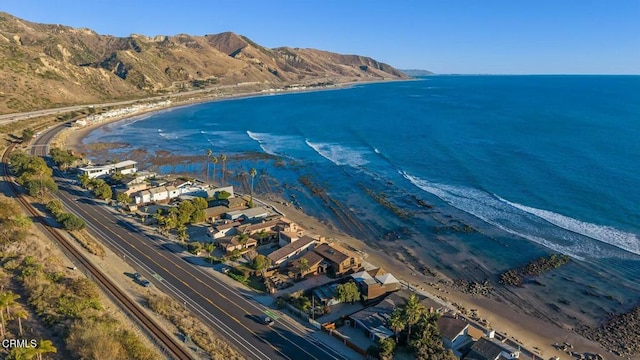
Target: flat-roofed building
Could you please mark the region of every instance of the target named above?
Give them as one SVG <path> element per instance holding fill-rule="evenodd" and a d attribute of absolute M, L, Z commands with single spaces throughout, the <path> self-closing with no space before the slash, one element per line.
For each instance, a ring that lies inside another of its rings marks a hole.
<path fill-rule="evenodd" d="M 130 160 L 119 162 L 114 164 L 96 165 L 92 165 L 78 168 L 79 175 L 86 175 L 90 178 L 96 178 L 118 173 L 120 173 L 124 175 L 136 173 L 138 169 L 137 168 L 137 162 Z"/>

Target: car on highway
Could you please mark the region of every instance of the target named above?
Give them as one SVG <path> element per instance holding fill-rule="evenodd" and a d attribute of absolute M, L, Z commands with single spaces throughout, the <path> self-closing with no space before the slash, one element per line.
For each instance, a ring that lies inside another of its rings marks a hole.
<path fill-rule="evenodd" d="M 260 317 L 260 321 L 264 324 L 270 326 L 271 326 L 274 324 L 274 320 L 270 317 L 266 315 L 264 315 Z"/>

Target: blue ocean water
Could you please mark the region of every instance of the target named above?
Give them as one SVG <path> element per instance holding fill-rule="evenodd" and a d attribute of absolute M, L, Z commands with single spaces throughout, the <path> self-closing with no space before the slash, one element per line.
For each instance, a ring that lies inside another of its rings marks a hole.
<path fill-rule="evenodd" d="M 206 149 L 229 154 L 251 151 L 268 153 L 301 163 L 304 167 L 274 168 L 272 163 L 253 164 L 280 179 L 294 183 L 300 174 L 311 174 L 336 198 L 343 202 L 380 233 L 404 226 L 414 229 L 412 238 L 429 240 L 428 210 L 410 204 L 403 196 L 408 193 L 461 215 L 493 239 L 504 237 L 508 242 L 479 241 L 474 237 L 459 248 L 481 255 L 506 258 L 503 267 L 521 264 L 529 258 L 551 250 L 570 255 L 577 260 L 615 269 L 621 277 L 632 281 L 640 276 L 640 76 L 435 76 L 412 81 L 358 85 L 348 89 L 269 96 L 214 102 L 173 109 L 142 118 L 120 122 L 92 132 L 84 142 L 127 142 L 133 148 L 151 152 L 165 150 L 175 154 L 202 155 Z M 415 218 L 409 221 L 398 218 L 371 199 L 362 188 L 388 194 L 391 201 L 416 213 Z M 320 218 L 331 217 L 331 212 L 310 197 L 302 200 L 304 207 Z M 248 164 L 230 165 L 249 168 Z"/>

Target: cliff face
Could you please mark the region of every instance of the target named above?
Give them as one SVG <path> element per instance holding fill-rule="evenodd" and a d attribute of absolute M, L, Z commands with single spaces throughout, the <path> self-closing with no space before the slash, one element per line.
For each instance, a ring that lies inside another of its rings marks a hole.
<path fill-rule="evenodd" d="M 36 24 L 0 12 L 0 114 L 73 104 L 94 102 L 139 96 L 153 95 L 217 84 L 233 84 L 241 82 L 258 82 L 279 83 L 329 79 L 336 81 L 346 78 L 366 80 L 407 78 L 402 72 L 368 57 L 338 54 L 313 49 L 281 48 L 269 49 L 259 45 L 247 38 L 230 32 L 203 36 L 178 35 L 149 37 L 141 35 L 122 37 L 100 35 L 89 29 L 78 29 L 60 25 Z"/>

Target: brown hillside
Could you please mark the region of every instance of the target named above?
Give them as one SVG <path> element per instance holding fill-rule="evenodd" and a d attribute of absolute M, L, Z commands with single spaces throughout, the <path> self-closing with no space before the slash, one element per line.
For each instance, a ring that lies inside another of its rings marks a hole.
<path fill-rule="evenodd" d="M 75 104 L 90 103 L 127 98 L 148 96 L 218 84 L 223 85 L 250 82 L 281 84 L 318 80 L 339 82 L 348 79 L 368 80 L 406 78 L 404 74 L 390 66 L 362 56 L 337 54 L 319 50 L 283 48 L 269 49 L 259 45 L 247 38 L 230 32 L 203 36 L 178 35 L 149 37 L 142 35 L 123 37 L 100 35 L 89 29 L 78 29 L 60 25 L 37 24 L 0 12 L 0 113 L 10 113 Z"/>

